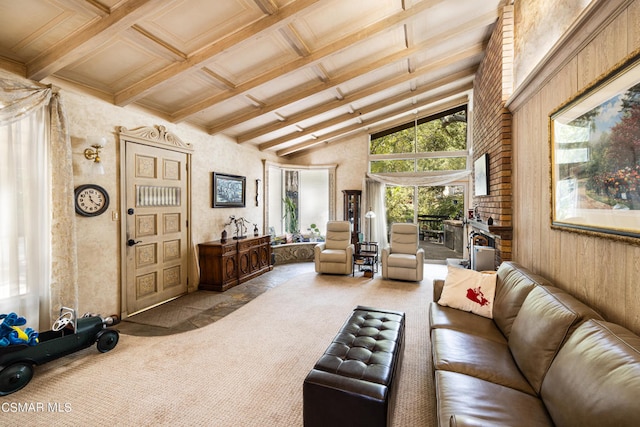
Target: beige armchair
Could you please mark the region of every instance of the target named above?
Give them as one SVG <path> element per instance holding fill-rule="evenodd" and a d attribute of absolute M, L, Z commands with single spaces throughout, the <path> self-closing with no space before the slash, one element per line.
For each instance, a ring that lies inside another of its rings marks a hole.
<path fill-rule="evenodd" d="M 351 274 L 354 250 L 354 246 L 351 242 L 350 222 L 346 221 L 329 221 L 327 224 L 326 238 L 324 242 L 317 244 L 314 249 L 315 269 L 316 273 L 343 274 Z"/>
<path fill-rule="evenodd" d="M 384 279 L 394 279 L 410 281 L 420 281 L 423 279 L 424 261 L 424 250 L 419 247 L 419 232 L 417 224 L 405 223 L 394 223 L 391 227 L 390 244 L 382 250 L 381 256 L 382 268 L 382 275 Z"/>

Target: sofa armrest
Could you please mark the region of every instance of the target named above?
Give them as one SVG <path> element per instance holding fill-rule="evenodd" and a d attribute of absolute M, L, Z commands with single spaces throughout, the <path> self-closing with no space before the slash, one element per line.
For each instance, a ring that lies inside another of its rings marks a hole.
<path fill-rule="evenodd" d="M 384 279 L 388 279 L 388 257 L 391 251 L 390 246 L 386 245 L 388 246 L 383 247 L 381 252 L 381 256 L 380 258 L 382 266 L 382 275 Z"/>
<path fill-rule="evenodd" d="M 352 259 L 355 252 L 355 246 L 354 244 L 350 244 L 346 247 L 347 263 L 351 265 Z"/>
<path fill-rule="evenodd" d="M 315 271 L 319 273 L 320 271 L 321 273 L 320 262 L 320 255 L 322 251 L 326 248 L 326 244 L 325 242 L 321 242 L 314 246 L 314 257 Z"/>
<path fill-rule="evenodd" d="M 435 279 L 433 282 L 433 301 L 436 302 L 440 299 L 441 295 L 444 285 L 445 281 L 442 279 Z"/>

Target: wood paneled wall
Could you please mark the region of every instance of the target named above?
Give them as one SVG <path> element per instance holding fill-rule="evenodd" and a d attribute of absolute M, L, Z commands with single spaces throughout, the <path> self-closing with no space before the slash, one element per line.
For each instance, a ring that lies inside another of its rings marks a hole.
<path fill-rule="evenodd" d="M 640 334 L 640 246 L 609 239 L 551 229 L 549 115 L 553 110 L 611 69 L 616 64 L 640 48 L 640 1 L 604 0 L 597 12 L 583 14 L 581 22 L 571 28 L 576 34 L 564 37 L 553 54 L 545 58 L 549 66 L 538 67 L 535 72 L 540 74 L 529 79 L 508 104 L 513 114 L 513 205 L 514 223 L 513 260 L 550 279 L 557 285 L 597 309 L 606 319 L 623 325 Z"/>

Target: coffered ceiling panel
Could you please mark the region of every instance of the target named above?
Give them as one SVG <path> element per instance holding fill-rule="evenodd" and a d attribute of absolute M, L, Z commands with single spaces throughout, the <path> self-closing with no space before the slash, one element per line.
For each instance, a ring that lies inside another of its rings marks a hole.
<path fill-rule="evenodd" d="M 179 85 L 167 85 L 161 90 L 154 91 L 147 96 L 141 99 L 139 103 L 146 106 L 169 114 L 177 108 L 184 108 L 189 106 L 192 102 L 201 100 L 213 94 L 223 93 L 223 89 L 219 88 L 213 79 L 208 79 L 204 73 L 194 73 L 185 74 L 181 79 Z"/>
<path fill-rule="evenodd" d="M 170 61 L 155 55 L 146 48 L 127 39 L 116 36 L 106 43 L 70 65 L 58 73 L 61 77 L 111 92 L 123 89 L 145 77 L 169 65 Z"/>
<path fill-rule="evenodd" d="M 2 25 L 0 41 L 0 54 L 22 62 L 27 62 L 42 52 L 89 23 L 96 15 L 88 12 L 85 8 L 79 7 L 73 2 L 68 2 L 52 0 L 24 0 L 20 1 L 0 1 L 0 21 Z"/>
<path fill-rule="evenodd" d="M 421 114 L 429 114 L 467 97 L 491 31 L 506 0 L 105 0 L 0 0 L 0 66 L 30 79 L 85 90 L 124 108 L 135 103 L 174 123 L 189 122 L 212 134 L 224 133 L 242 143 L 286 157 L 361 132 Z"/>
<path fill-rule="evenodd" d="M 275 32 L 256 39 L 250 40 L 226 51 L 217 56 L 213 61 L 207 62 L 206 67 L 219 74 L 226 79 L 237 84 L 247 81 L 276 67 L 281 66 L 296 59 L 297 55 L 280 35 L 279 33 Z"/>
<path fill-rule="evenodd" d="M 321 62 L 331 75 L 338 75 L 354 69 L 359 69 L 374 63 L 379 60 L 389 56 L 389 52 L 401 52 L 405 47 L 405 34 L 402 26 L 389 31 L 383 32 L 350 46 Z M 391 61 L 397 61 L 402 58 L 392 58 Z"/>
<path fill-rule="evenodd" d="M 236 0 L 222 1 L 200 0 L 181 0 L 167 3 L 166 7 L 161 8 L 156 12 L 141 20 L 139 26 L 154 36 L 186 54 L 194 52 L 208 44 L 220 39 L 227 34 L 245 26 L 258 19 L 263 15 L 253 0 Z"/>
<path fill-rule="evenodd" d="M 294 27 L 307 44 L 311 50 L 317 50 L 350 34 L 355 30 L 358 30 L 383 19 L 402 10 L 402 1 L 392 0 L 352 0 L 346 1 L 340 0 L 324 1 L 315 9 L 308 13 L 303 13 L 295 23 Z"/>

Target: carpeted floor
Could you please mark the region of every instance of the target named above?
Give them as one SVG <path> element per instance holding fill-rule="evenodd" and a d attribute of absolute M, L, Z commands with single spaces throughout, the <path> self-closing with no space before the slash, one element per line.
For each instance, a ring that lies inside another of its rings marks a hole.
<path fill-rule="evenodd" d="M 394 417 L 394 426 L 435 426 L 435 403 L 428 331 L 428 303 L 431 299 L 431 278 L 446 275 L 446 266 L 431 266 L 422 283 L 409 283 L 359 277 L 318 275 L 312 272 L 301 274 L 262 294 L 218 321 L 197 329 L 173 335 L 145 337 L 122 334 L 118 347 L 102 355 L 94 347 L 37 368 L 33 380 L 23 390 L 0 399 L 1 423 L 8 426 L 69 425 L 111 426 L 115 425 L 230 426 L 302 426 L 302 386 L 304 378 L 353 309 L 359 304 L 406 311 L 405 350 Z"/>

